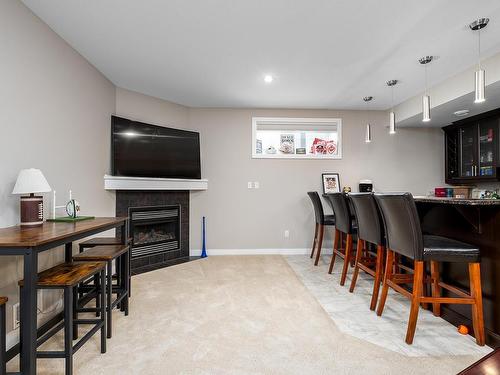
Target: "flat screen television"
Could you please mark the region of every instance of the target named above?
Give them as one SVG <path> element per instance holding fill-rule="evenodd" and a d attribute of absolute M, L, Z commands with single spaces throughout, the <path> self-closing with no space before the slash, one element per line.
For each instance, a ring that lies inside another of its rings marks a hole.
<path fill-rule="evenodd" d="M 200 179 L 201 177 L 199 133 L 153 125 L 118 117 L 112 116 L 111 126 L 112 130 L 111 139 L 111 154 L 112 172 L 114 176 L 145 177 L 191 179 Z"/>

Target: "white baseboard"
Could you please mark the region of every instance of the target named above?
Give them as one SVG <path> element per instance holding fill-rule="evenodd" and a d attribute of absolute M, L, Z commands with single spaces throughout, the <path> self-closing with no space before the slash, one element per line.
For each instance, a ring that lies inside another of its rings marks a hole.
<path fill-rule="evenodd" d="M 310 254 L 311 249 L 307 248 L 258 248 L 256 249 L 207 249 L 207 255 L 211 256 L 232 255 L 303 255 Z M 201 256 L 201 249 L 190 249 L 190 256 Z M 332 254 L 332 249 L 329 247 L 323 247 L 322 254 Z"/>

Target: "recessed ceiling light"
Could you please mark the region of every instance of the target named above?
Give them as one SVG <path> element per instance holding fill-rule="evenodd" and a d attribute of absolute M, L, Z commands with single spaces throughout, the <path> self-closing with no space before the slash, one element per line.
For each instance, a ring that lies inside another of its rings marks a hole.
<path fill-rule="evenodd" d="M 469 110 L 465 109 L 466 110 L 459 110 L 454 112 L 454 115 L 460 117 L 461 117 L 465 116 L 469 114 Z"/>
<path fill-rule="evenodd" d="M 268 74 L 264 76 L 264 82 L 267 83 L 272 83 L 274 79 L 274 77 L 272 75 Z"/>

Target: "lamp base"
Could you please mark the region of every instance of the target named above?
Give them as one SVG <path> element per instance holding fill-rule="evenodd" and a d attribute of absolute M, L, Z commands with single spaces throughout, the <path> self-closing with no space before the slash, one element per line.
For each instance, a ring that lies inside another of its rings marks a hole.
<path fill-rule="evenodd" d="M 21 221 L 19 225 L 28 227 L 39 226 L 43 225 L 43 196 L 35 196 L 32 194 L 29 196 L 24 196 L 20 198 L 20 217 Z"/>

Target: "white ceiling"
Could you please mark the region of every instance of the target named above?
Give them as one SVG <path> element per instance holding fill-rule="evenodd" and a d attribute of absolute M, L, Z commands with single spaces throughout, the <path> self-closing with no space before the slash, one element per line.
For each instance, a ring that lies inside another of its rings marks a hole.
<path fill-rule="evenodd" d="M 479 105 L 474 104 L 474 92 L 458 97 L 432 108 L 431 113 L 431 121 L 427 122 L 422 122 L 422 114 L 420 113 L 403 120 L 397 123 L 397 127 L 443 127 L 457 121 L 483 113 L 495 109 L 500 108 L 500 80 L 487 86 L 486 90 L 487 100 Z M 453 113 L 458 110 L 469 110 L 468 114 L 462 117 L 458 116 Z"/>
<path fill-rule="evenodd" d="M 362 96 L 375 96 L 370 109 L 385 109 L 391 106 L 390 90 L 384 83 L 391 78 L 400 80 L 395 92 L 396 104 L 422 92 L 424 84 L 424 71 L 417 61 L 423 55 L 438 55 L 438 59 L 429 66 L 429 83 L 436 84 L 474 64 L 477 58 L 477 39 L 466 25 L 478 17 L 488 17 L 492 20 L 482 34 L 484 57 L 500 52 L 500 0 L 335 0 L 63 0 L 22 0 L 25 4 L 114 83 L 118 86 L 190 106 L 213 107 L 255 107 L 365 109 Z M 272 84 L 264 84 L 263 77 L 267 72 L 277 77 Z"/>

